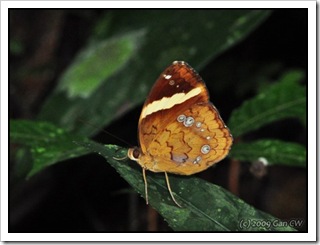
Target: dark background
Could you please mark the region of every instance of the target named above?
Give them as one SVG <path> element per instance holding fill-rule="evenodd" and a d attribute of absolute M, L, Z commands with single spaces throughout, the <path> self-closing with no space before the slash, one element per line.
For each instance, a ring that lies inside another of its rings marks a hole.
<path fill-rule="evenodd" d="M 89 155 L 54 165 L 28 180 L 16 178 L 10 171 L 9 232 L 54 232 L 145 231 L 171 231 L 164 220 L 133 191 L 117 172 L 98 155 Z M 85 46 L 96 21 L 108 10 L 95 10 L 10 10 L 10 59 L 9 63 L 10 75 L 10 94 L 9 98 L 10 110 L 10 118 L 21 119 L 34 119 L 45 99 L 55 86 L 58 78 L 80 49 Z M 273 11 L 269 18 L 263 23 L 244 40 L 219 56 L 199 72 L 205 81 L 210 80 L 220 82 L 210 83 L 209 88 L 212 100 L 221 113 L 226 122 L 234 109 L 241 105 L 243 101 L 255 95 L 255 91 L 250 88 L 256 74 L 265 72 L 270 79 L 277 79 L 283 71 L 297 68 L 307 71 L 307 11 L 300 9 L 279 9 Z M 250 172 L 250 163 L 241 163 L 240 167 L 225 160 L 217 166 L 197 175 L 231 191 L 257 208 L 282 219 L 300 218 L 306 221 L 306 198 L 307 182 L 306 169 L 277 166 L 269 167 L 261 178 Z M 274 123 L 246 136 L 247 139 L 257 139 L 266 136 L 299 143 L 306 145 L 306 131 L 298 121 L 290 119 Z M 141 105 L 114 122 L 105 129 L 133 145 L 137 144 L 137 124 L 141 109 Z M 93 138 L 99 142 L 125 145 L 103 132 Z M 14 160 L 10 161 L 10 170 L 14 165 Z M 305 223 L 301 231 L 308 230 Z M 235 183 L 231 177 L 237 175 Z"/>

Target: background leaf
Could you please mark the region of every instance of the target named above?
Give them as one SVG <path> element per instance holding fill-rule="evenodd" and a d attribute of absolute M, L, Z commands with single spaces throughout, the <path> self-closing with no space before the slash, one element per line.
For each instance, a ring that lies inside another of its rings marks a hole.
<path fill-rule="evenodd" d="M 206 11 L 182 10 L 147 10 L 123 11 L 108 11 L 108 17 L 102 17 L 100 26 L 95 30 L 97 39 L 92 41 L 81 53 L 75 61 L 66 72 L 62 80 L 62 88 L 69 92 L 58 90 L 50 97 L 42 108 L 38 120 L 48 120 L 66 129 L 81 135 L 90 136 L 134 106 L 143 102 L 151 86 L 162 71 L 175 60 L 185 60 L 198 70 L 220 53 L 242 39 L 269 15 L 270 11 L 250 10 L 210 10 Z M 94 129 L 86 124 L 80 124 L 79 120 L 90 120 L 90 124 L 95 125 Z M 90 61 L 84 60 L 85 56 L 90 57 Z M 92 87 L 88 86 L 87 81 L 91 81 Z M 76 94 L 86 98 L 74 97 Z M 83 79 L 78 77 L 85 73 Z M 115 48 L 119 49 L 114 56 Z M 103 26 L 105 26 L 105 31 L 101 32 Z M 85 90 L 80 93 L 80 88 Z M 102 62 L 104 55 L 106 60 Z"/>
<path fill-rule="evenodd" d="M 149 202 L 165 219 L 175 231 L 296 231 L 288 226 L 280 226 L 278 227 L 271 225 L 280 220 L 261 211 L 255 209 L 237 197 L 220 187 L 195 177 L 188 177 L 169 175 L 171 187 L 177 200 L 182 206 L 182 208 L 177 207 L 171 199 L 165 182 L 164 175 L 160 173 L 155 174 L 147 171 L 147 176 L 149 195 Z M 104 157 L 137 192 L 144 196 L 144 184 L 141 172 L 141 168 L 136 164 L 132 166 L 133 162 L 125 161 L 116 161 L 113 157 L 120 157 L 126 154 L 126 150 L 113 145 L 108 145 L 104 146 L 93 142 L 88 143 L 76 142 L 80 145 L 82 145 L 88 149 L 98 153 Z M 247 222 L 253 222 L 258 220 L 271 223 L 269 227 L 265 226 L 250 226 Z"/>
<path fill-rule="evenodd" d="M 246 101 L 237 109 L 233 111 L 228 124 L 233 136 L 237 137 L 254 130 L 274 121 L 286 118 L 298 118 L 305 123 L 306 119 L 306 88 L 297 83 L 302 80 L 304 76 L 303 72 L 299 71 L 292 71 L 283 75 L 278 82 L 274 84 L 262 91 L 255 97 Z"/>
<path fill-rule="evenodd" d="M 55 163 L 68 159 L 80 156 L 88 153 L 89 151 L 73 143 L 74 140 L 81 140 L 86 141 L 85 138 L 70 134 L 63 129 L 57 127 L 52 124 L 45 122 L 21 120 L 10 120 L 10 143 L 18 143 L 29 147 L 33 158 L 33 164 L 31 170 L 28 174 L 29 177 L 49 166 Z"/>
<path fill-rule="evenodd" d="M 247 143 L 238 142 L 237 144 L 234 144 L 229 155 L 231 157 L 237 159 L 241 161 L 248 161 L 252 162 L 256 160 L 261 157 L 265 158 L 268 162 L 268 165 L 280 164 L 294 167 L 306 167 L 307 158 L 306 157 L 306 151 L 305 147 L 299 144 L 277 140 L 260 140 Z"/>
<path fill-rule="evenodd" d="M 90 96 L 104 81 L 113 75 L 119 70 L 135 55 L 138 48 L 144 37 L 144 31 L 136 31 L 132 33 L 127 33 L 126 35 L 91 44 L 88 48 L 79 53 L 72 64 L 60 78 L 58 89 L 60 91 L 66 91 L 69 98 L 79 97 L 86 98 Z"/>

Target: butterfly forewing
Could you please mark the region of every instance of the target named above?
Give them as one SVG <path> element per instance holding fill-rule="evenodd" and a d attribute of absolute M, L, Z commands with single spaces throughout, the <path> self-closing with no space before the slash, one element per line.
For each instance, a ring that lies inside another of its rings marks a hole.
<path fill-rule="evenodd" d="M 180 94 L 184 96 L 189 92 L 195 88 L 200 88 L 202 92 L 198 94 L 197 99 L 199 102 L 201 101 L 205 102 L 209 100 L 209 96 L 206 88 L 204 83 L 202 79 L 195 70 L 186 63 L 181 61 L 175 61 L 172 65 L 168 67 L 162 72 L 154 85 L 151 90 L 146 100 L 144 105 L 143 110 L 149 105 L 156 101 L 161 101 L 164 97 L 169 99 Z M 181 100 L 180 103 L 184 103 Z"/>

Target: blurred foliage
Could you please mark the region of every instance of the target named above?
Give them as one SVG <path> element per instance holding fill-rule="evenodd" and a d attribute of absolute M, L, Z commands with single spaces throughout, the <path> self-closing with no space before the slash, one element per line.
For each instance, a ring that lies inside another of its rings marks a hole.
<path fill-rule="evenodd" d="M 21 41 L 17 40 L 10 40 L 10 53 L 14 55 L 18 55 L 22 54 L 24 50 L 23 43 Z"/>
<path fill-rule="evenodd" d="M 102 17 L 97 27 L 100 31 L 105 26 L 104 35 L 98 31 L 97 36 L 102 39 L 94 38 L 79 54 L 72 65 L 65 72 L 61 79 L 61 84 L 51 95 L 41 110 L 38 119 L 52 122 L 73 132 L 86 136 L 92 136 L 107 124 L 114 120 L 136 105 L 142 103 L 152 85 L 163 69 L 175 60 L 183 60 L 188 62 L 196 68 L 202 67 L 219 54 L 242 39 L 269 15 L 269 11 L 245 10 L 198 11 L 190 10 L 177 11 L 173 10 L 163 11 L 156 10 L 144 11 L 108 11 L 108 17 Z M 81 125 L 77 122 L 79 118 L 90 118 L 90 123 L 95 124 L 95 129 L 87 125 Z M 89 87 L 87 81 L 91 81 Z"/>
<path fill-rule="evenodd" d="M 233 158 L 237 159 L 241 161 L 246 161 L 253 162 L 262 157 L 266 159 L 267 165 L 271 165 L 276 164 L 282 165 L 302 167 L 306 167 L 306 148 L 300 144 L 275 140 L 269 140 L 265 140 L 253 141 L 249 143 L 242 143 L 240 142 L 234 145 L 231 152 L 229 156 Z"/>
<path fill-rule="evenodd" d="M 84 50 L 78 54 L 73 63 L 63 75 L 60 80 L 58 90 L 67 91 L 68 98 L 72 99 L 78 97 L 86 99 L 94 93 L 105 80 L 115 74 L 135 55 L 140 43 L 144 36 L 144 33 L 140 31 L 135 32 L 126 34 L 126 35 L 97 43 Z"/>
<path fill-rule="evenodd" d="M 29 171 L 28 176 L 29 177 L 47 167 L 55 163 L 68 159 L 89 153 L 90 152 L 82 147 L 77 146 L 72 142 L 75 140 L 79 140 L 86 141 L 86 138 L 74 135 L 69 133 L 65 130 L 47 122 L 20 120 L 10 120 L 10 142 L 24 145 L 30 147 L 30 151 L 33 159 L 33 164 Z"/>

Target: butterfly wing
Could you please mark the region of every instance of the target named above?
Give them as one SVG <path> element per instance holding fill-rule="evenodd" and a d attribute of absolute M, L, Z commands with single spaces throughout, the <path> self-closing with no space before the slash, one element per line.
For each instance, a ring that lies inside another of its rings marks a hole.
<path fill-rule="evenodd" d="M 207 89 L 202 79 L 189 65 L 184 62 L 174 62 L 159 77 L 151 91 L 148 98 L 145 103 L 139 121 L 139 137 L 142 155 L 139 160 L 139 164 L 145 168 L 155 172 L 166 172 L 187 175 L 202 171 L 224 158 L 228 153 L 232 143 L 232 137 L 228 129 L 221 118 L 217 110 L 209 101 L 209 97 Z"/>
<path fill-rule="evenodd" d="M 151 142 L 155 139 L 155 135 L 165 128 L 167 122 L 170 122 L 173 117 L 180 111 L 182 111 L 187 107 L 197 103 L 205 103 L 209 101 L 209 96 L 204 83 L 201 78 L 194 69 L 191 68 L 187 63 L 180 61 L 175 61 L 172 65 L 166 68 L 160 75 L 150 92 L 144 104 L 139 121 L 139 139 L 142 150 L 142 152 L 145 152 Z"/>

